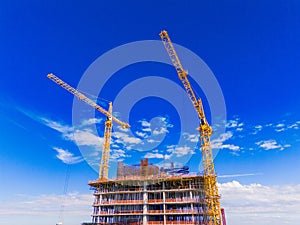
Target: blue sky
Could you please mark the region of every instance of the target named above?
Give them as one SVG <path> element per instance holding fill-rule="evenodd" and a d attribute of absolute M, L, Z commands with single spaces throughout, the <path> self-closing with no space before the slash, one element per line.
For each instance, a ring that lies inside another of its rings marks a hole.
<path fill-rule="evenodd" d="M 107 107 L 107 100 L 114 101 L 115 115 L 133 126 L 128 132 L 115 126 L 113 141 L 110 176 L 114 175 L 116 161 L 123 160 L 127 163 L 138 163 L 140 158 L 148 156 L 153 163 L 168 164 L 172 158 L 179 165 L 189 165 L 193 172 L 197 172 L 201 156 L 197 147 L 197 119 L 192 107 L 180 86 L 175 70 L 169 65 L 159 62 L 144 62 L 134 63 L 115 72 L 102 84 L 102 89 L 94 91 L 94 80 L 85 80 L 94 62 L 113 49 L 135 41 L 160 40 L 158 34 L 163 29 L 167 30 L 173 42 L 193 52 L 205 62 L 203 68 L 209 68 L 219 84 L 226 107 L 226 120 L 212 140 L 213 148 L 219 149 L 215 162 L 223 205 L 226 211 L 229 224 L 281 224 L 282 219 L 288 224 L 294 224 L 300 219 L 296 212 L 300 205 L 299 153 L 300 141 L 300 101 L 299 97 L 300 47 L 300 3 L 296 1 L 232 1 L 151 1 L 111 2 L 97 1 L 0 1 L 1 52 L 0 113 L 0 179 L 1 183 L 0 206 L 0 225 L 8 224 L 13 220 L 28 224 L 51 225 L 58 221 L 61 210 L 61 205 L 65 205 L 63 216 L 65 224 L 79 224 L 83 221 L 90 221 L 92 197 L 87 181 L 96 179 L 103 132 L 104 117 L 97 113 L 95 119 L 93 109 L 80 104 L 73 96 L 45 77 L 49 73 L 53 73 L 74 87 L 78 87 L 103 107 Z M 217 104 L 197 80 L 202 74 L 190 74 L 196 91 L 203 99 L 207 116 L 211 122 L 212 107 Z M 102 68 L 97 68 L 97 77 L 92 78 L 101 80 L 106 68 L 110 68 L 119 62 L 117 56 Z M 187 55 L 179 49 L 178 53 L 184 67 L 190 72 L 194 71 Z M 67 195 L 63 193 L 66 174 L 69 169 L 70 175 Z M 167 59 L 161 42 L 161 54 L 152 53 L 153 58 Z M 214 127 L 217 132 L 221 125 L 215 122 Z M 176 97 L 176 102 L 170 102 L 170 97 Z M 182 111 L 189 114 L 188 121 Z M 74 104 L 81 106 L 74 111 Z M 128 52 L 129 61 L 133 56 Z"/>

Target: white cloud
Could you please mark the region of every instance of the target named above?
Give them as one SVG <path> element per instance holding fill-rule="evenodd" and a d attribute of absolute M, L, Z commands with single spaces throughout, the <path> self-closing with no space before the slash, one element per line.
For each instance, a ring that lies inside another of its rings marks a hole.
<path fill-rule="evenodd" d="M 63 162 L 67 164 L 74 164 L 82 162 L 84 159 L 80 156 L 74 156 L 74 154 L 69 152 L 68 150 L 65 150 L 61 148 L 55 147 L 52 148 L 58 153 L 58 154 L 55 156 Z"/>
<path fill-rule="evenodd" d="M 157 117 L 159 118 L 155 118 L 159 120 L 155 122 L 158 123 L 154 125 L 156 125 L 156 128 L 152 131 L 153 135 L 159 135 L 169 133 L 169 132 L 168 128 L 172 128 L 173 126 L 173 124 L 170 124 L 167 119 L 166 117 Z"/>
<path fill-rule="evenodd" d="M 88 128 L 82 129 L 77 129 L 75 130 L 70 126 L 54 121 L 44 118 L 40 120 L 47 126 L 60 132 L 65 140 L 69 140 L 75 142 L 76 142 L 77 145 L 82 146 L 89 146 L 97 149 L 101 148 L 104 139 L 94 134 L 93 133 L 91 129 L 86 129 Z M 83 121 L 83 123 L 88 124 L 89 124 L 93 121 L 94 122 L 97 120 L 91 119 L 89 120 Z"/>
<path fill-rule="evenodd" d="M 228 222 L 233 225 L 241 224 L 246 225 L 254 224 L 259 225 L 270 225 L 293 224 L 297 224 L 300 219 L 300 214 L 298 213 L 300 206 L 300 184 L 296 185 L 272 186 L 266 186 L 259 184 L 254 184 L 244 185 L 236 181 L 220 184 L 219 185 L 219 190 L 222 197 L 221 200 L 221 206 L 225 208 L 226 217 Z"/>
<path fill-rule="evenodd" d="M 168 159 L 169 157 L 169 155 L 165 155 L 165 157 L 163 154 L 157 153 L 148 152 L 144 157 L 145 158 L 152 158 L 161 159 L 165 158 Z"/>
<path fill-rule="evenodd" d="M 233 136 L 232 132 L 228 131 L 229 132 L 223 133 L 217 138 L 212 141 L 216 142 L 223 142 L 231 138 L 232 136 L 233 138 Z"/>
<path fill-rule="evenodd" d="M 149 143 L 152 143 L 159 142 L 159 141 L 152 139 L 147 139 L 148 144 Z"/>
<path fill-rule="evenodd" d="M 274 126 L 275 127 L 275 131 L 278 132 L 282 132 L 286 130 L 287 130 L 286 125 L 282 123 L 280 123 Z"/>
<path fill-rule="evenodd" d="M 141 123 L 141 127 L 142 125 L 141 131 L 145 132 L 149 132 L 150 133 L 152 131 L 150 126 L 151 126 L 150 122 L 147 121 L 143 119 L 143 120 L 138 121 Z"/>
<path fill-rule="evenodd" d="M 48 118 L 41 118 L 41 121 L 47 126 L 62 133 L 68 133 L 73 131 L 73 128 L 71 126 L 65 125 L 61 123 L 47 119 Z"/>
<path fill-rule="evenodd" d="M 183 133 L 183 137 L 187 140 L 191 142 L 195 142 L 194 143 L 199 141 L 199 136 L 200 135 L 196 134 Z"/>
<path fill-rule="evenodd" d="M 256 129 L 259 131 L 262 130 L 263 126 L 261 125 L 256 125 L 255 128 Z"/>
<path fill-rule="evenodd" d="M 112 161 L 119 161 L 121 159 L 126 157 L 125 152 L 124 150 L 120 149 L 114 149 L 116 150 L 112 150 L 112 152 L 110 158 Z"/>
<path fill-rule="evenodd" d="M 88 126 L 90 125 L 102 123 L 104 119 L 102 118 L 91 118 L 89 119 L 83 120 L 81 123 L 82 126 Z"/>
<path fill-rule="evenodd" d="M 257 145 L 261 148 L 266 149 L 264 150 L 268 150 L 277 149 L 284 150 L 284 146 L 283 146 L 279 144 L 278 144 L 276 140 L 263 140 L 265 141 L 261 141 L 254 143 Z"/>
<path fill-rule="evenodd" d="M 240 147 L 232 144 L 223 144 L 221 147 L 221 149 L 228 149 L 233 151 L 237 151 L 240 150 Z"/>
<path fill-rule="evenodd" d="M 147 137 L 148 136 L 147 133 L 136 131 L 135 134 L 140 137 L 143 138 Z"/>
<path fill-rule="evenodd" d="M 234 128 L 238 126 L 238 121 L 236 120 L 229 120 L 226 124 L 226 128 Z"/>
<path fill-rule="evenodd" d="M 151 123 L 145 120 L 142 120 L 140 121 L 142 126 L 145 127 L 150 127 L 151 124 L 149 124 Z"/>
<path fill-rule="evenodd" d="M 281 128 L 285 126 L 286 125 L 282 123 L 278 124 L 274 127 Z"/>
<path fill-rule="evenodd" d="M 86 194 L 70 193 L 66 195 L 53 195 L 55 194 L 47 195 L 32 196 L 22 195 L 18 195 L 14 200 L 10 200 L 0 205 L 0 215 L 24 215 L 47 216 L 55 216 L 56 220 L 63 204 L 65 211 L 64 212 L 65 216 L 84 215 L 90 215 L 92 208 L 90 206 L 93 200 L 93 194 Z"/>
<path fill-rule="evenodd" d="M 171 153 L 172 152 L 173 152 L 176 147 L 176 145 L 171 145 L 167 146 L 167 152 Z"/>
<path fill-rule="evenodd" d="M 254 128 L 254 130 L 251 134 L 255 135 L 256 134 L 262 130 L 263 128 L 263 126 L 261 125 L 255 125 Z M 267 124 L 266 126 L 268 126 Z"/>
<path fill-rule="evenodd" d="M 115 142 L 119 143 L 130 144 L 138 144 L 142 142 L 142 140 L 138 138 L 134 137 L 130 137 L 128 134 L 120 132 L 114 132 L 113 135 L 117 138 Z"/>
<path fill-rule="evenodd" d="M 144 132 L 152 132 L 151 128 L 149 127 L 143 127 L 141 130 Z"/>
<path fill-rule="evenodd" d="M 287 127 L 289 129 L 299 129 L 297 121 L 296 123 L 292 124 Z"/>
<path fill-rule="evenodd" d="M 240 120 L 241 119 L 238 118 L 234 119 L 228 120 L 226 124 L 225 125 L 226 128 L 234 130 L 235 129 L 237 131 L 242 131 L 243 129 L 244 124 L 243 122 L 239 122 Z"/>
<path fill-rule="evenodd" d="M 212 148 L 220 148 L 220 147 L 222 144 L 224 142 L 231 138 L 233 135 L 231 131 L 229 131 L 224 133 L 223 133 L 218 136 L 217 138 L 213 138 L 211 141 L 211 144 Z"/>
<path fill-rule="evenodd" d="M 275 129 L 276 132 L 281 132 L 287 130 L 285 128 L 281 128 L 279 129 Z"/>
<path fill-rule="evenodd" d="M 165 127 L 161 127 L 159 128 L 155 128 L 157 129 L 153 130 L 153 135 L 156 135 L 165 134 L 169 132 L 167 128 Z"/>
<path fill-rule="evenodd" d="M 253 176 L 259 175 L 261 174 L 256 174 L 250 173 L 248 174 L 237 174 L 223 175 L 218 175 L 218 178 L 231 178 L 238 177 Z"/>
<path fill-rule="evenodd" d="M 97 149 L 102 148 L 103 140 L 104 139 L 92 133 L 92 130 L 88 129 L 85 129 L 81 130 L 77 129 L 74 133 L 70 133 L 64 134 L 64 137 L 67 139 L 74 141 L 80 146 L 89 146 L 93 147 Z"/>
<path fill-rule="evenodd" d="M 241 147 L 233 144 L 225 144 L 223 143 L 233 137 L 233 133 L 230 131 L 227 132 L 223 133 L 216 138 L 211 141 L 211 145 L 213 149 L 228 149 L 234 151 L 239 151 Z"/>
<path fill-rule="evenodd" d="M 187 146 L 183 146 L 175 147 L 173 144 L 172 146 L 168 146 L 167 148 L 167 152 L 171 153 L 171 155 L 177 155 L 175 156 L 180 157 L 190 154 L 195 154 L 194 150 L 191 147 Z"/>

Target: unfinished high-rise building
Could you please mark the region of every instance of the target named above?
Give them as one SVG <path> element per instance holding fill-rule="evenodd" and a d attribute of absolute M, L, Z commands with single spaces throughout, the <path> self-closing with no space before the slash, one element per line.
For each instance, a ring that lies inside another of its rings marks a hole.
<path fill-rule="evenodd" d="M 83 225 L 116 224 L 147 225 L 193 224 L 208 224 L 207 206 L 205 202 L 204 177 L 199 175 L 186 175 L 173 173 L 172 175 L 162 170 L 160 170 L 158 166 L 148 163 L 148 159 L 144 159 L 140 164 L 127 166 L 122 163 L 118 164 L 117 178 L 110 180 L 100 180 L 88 182 L 94 190 L 94 198 L 92 218 L 92 223 L 86 223 Z"/>

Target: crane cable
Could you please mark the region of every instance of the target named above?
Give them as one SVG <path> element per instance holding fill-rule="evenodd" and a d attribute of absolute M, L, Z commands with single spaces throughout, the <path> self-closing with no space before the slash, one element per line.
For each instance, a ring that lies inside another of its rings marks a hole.
<path fill-rule="evenodd" d="M 76 90 L 84 94 L 90 98 L 92 100 L 97 103 L 103 104 L 104 103 L 108 104 L 110 101 L 106 99 L 102 98 L 98 96 L 93 95 L 87 92 L 80 90 L 82 89 L 78 89 Z"/>
<path fill-rule="evenodd" d="M 61 206 L 61 208 L 59 214 L 59 221 L 61 222 L 56 225 L 62 225 L 64 222 L 64 217 L 63 219 L 65 207 L 65 200 L 66 202 L 68 188 L 70 176 L 70 164 L 67 164 L 65 180 L 64 182 L 63 195 Z"/>

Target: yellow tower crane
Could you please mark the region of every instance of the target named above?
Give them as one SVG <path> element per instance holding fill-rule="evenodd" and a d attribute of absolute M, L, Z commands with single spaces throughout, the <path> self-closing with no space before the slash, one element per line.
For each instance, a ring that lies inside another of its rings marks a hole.
<path fill-rule="evenodd" d="M 130 128 L 130 125 L 126 123 L 121 121 L 112 115 L 112 102 L 109 103 L 109 107 L 108 111 L 107 111 L 97 104 L 80 92 L 69 85 L 53 74 L 48 74 L 47 77 L 68 91 L 77 97 L 82 101 L 86 103 L 94 108 L 106 116 L 107 118 L 105 122 L 104 139 L 103 147 L 102 152 L 102 156 L 100 165 L 99 176 L 99 180 L 107 180 L 108 178 L 108 172 L 109 166 L 108 166 L 110 154 L 110 143 L 112 132 L 112 121 L 113 121 L 122 126 L 122 128 Z"/>
<path fill-rule="evenodd" d="M 200 121 L 200 125 L 198 129 L 200 133 L 200 138 L 202 154 L 202 160 L 204 168 L 204 183 L 206 203 L 206 214 L 205 223 L 212 225 L 222 225 L 221 215 L 220 202 L 220 197 L 218 193 L 218 189 L 212 153 L 212 148 L 210 142 L 210 138 L 212 134 L 212 129 L 206 119 L 201 98 L 197 98 L 191 85 L 187 77 L 188 72 L 184 70 L 180 62 L 173 45 L 169 37 L 168 33 L 164 29 L 159 35 L 169 56 L 184 87 L 198 115 Z"/>

